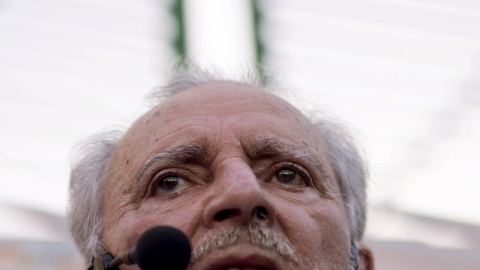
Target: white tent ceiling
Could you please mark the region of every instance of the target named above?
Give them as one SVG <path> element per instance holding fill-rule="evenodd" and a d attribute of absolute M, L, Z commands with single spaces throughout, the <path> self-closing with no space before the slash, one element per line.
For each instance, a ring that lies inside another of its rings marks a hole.
<path fill-rule="evenodd" d="M 369 239 L 412 240 L 405 228 L 416 228 L 411 226 L 393 226 L 394 219 L 412 224 L 410 215 L 463 224 L 476 228 L 480 226 L 479 198 L 480 186 L 480 142 L 480 4 L 475 1 L 392 0 L 288 1 L 259 0 L 262 13 L 261 35 L 266 48 L 264 62 L 280 69 L 292 89 L 305 100 L 292 100 L 306 108 L 319 108 L 329 111 L 346 120 L 357 132 L 371 165 L 372 183 L 370 190 L 371 209 L 368 235 Z M 169 10 L 172 1 L 136 0 L 81 1 L 77 0 L 5 1 L 0 1 L 0 152 L 0 215 L 2 220 L 8 218 L 26 221 L 24 210 L 15 214 L 12 209 L 28 209 L 63 216 L 67 201 L 68 157 L 71 146 L 82 137 L 107 128 L 127 123 L 145 109 L 143 96 L 163 81 L 166 72 L 175 59 L 170 43 L 175 30 Z M 10 222 L 0 226 L 0 239 L 59 239 L 47 230 L 34 230 L 23 236 L 15 228 L 25 228 Z M 463 241 L 437 242 L 427 237 L 418 241 L 431 245 L 459 248 L 469 248 Z M 200 24 L 190 22 L 191 31 L 199 31 Z M 194 57 L 202 56 L 202 46 L 195 48 Z"/>

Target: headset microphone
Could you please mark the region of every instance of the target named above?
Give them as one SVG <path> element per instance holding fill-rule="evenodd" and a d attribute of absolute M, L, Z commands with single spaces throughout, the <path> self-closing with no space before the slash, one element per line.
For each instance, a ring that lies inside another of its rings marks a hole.
<path fill-rule="evenodd" d="M 158 226 L 147 230 L 138 240 L 136 247 L 114 259 L 110 254 L 105 254 L 94 258 L 89 270 L 113 270 L 122 264 L 138 264 L 142 270 L 166 269 L 173 270 L 184 270 L 188 265 L 191 253 L 191 247 L 188 238 L 180 231 L 172 227 L 164 226 Z"/>

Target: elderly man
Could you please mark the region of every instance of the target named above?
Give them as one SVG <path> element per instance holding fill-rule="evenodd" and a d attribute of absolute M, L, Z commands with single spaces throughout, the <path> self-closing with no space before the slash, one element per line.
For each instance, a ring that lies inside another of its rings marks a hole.
<path fill-rule="evenodd" d="M 361 158 L 348 135 L 339 125 L 318 115 L 316 119 L 309 119 L 286 101 L 266 90 L 251 76 L 242 81 L 230 81 L 196 69 L 176 74 L 171 82 L 154 96 L 160 99 L 156 106 L 135 121 L 126 132 L 110 132 L 99 135 L 85 144 L 78 162 L 74 164 L 71 176 L 71 204 L 69 219 L 72 234 L 79 248 L 87 260 L 96 255 L 108 253 L 118 256 L 134 247 L 141 234 L 153 226 L 166 225 L 178 228 L 189 238 L 193 248 L 188 270 L 247 269 L 374 269 L 370 251 L 360 243 L 365 226 L 365 183 L 366 171 Z M 140 269 L 134 265 L 122 265 L 119 269 Z"/>

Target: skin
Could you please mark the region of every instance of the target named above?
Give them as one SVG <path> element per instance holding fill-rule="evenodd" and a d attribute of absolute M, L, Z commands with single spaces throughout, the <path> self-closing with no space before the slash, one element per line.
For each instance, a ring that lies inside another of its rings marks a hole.
<path fill-rule="evenodd" d="M 225 267 L 238 267 L 248 269 L 315 269 L 348 269 L 350 246 L 350 226 L 334 172 L 325 146 L 308 120 L 297 110 L 282 99 L 248 85 L 231 82 L 212 82 L 191 87 L 171 97 L 138 119 L 127 132 L 114 151 L 107 173 L 105 197 L 102 209 L 104 218 L 103 243 L 109 252 L 117 256 L 132 248 L 141 234 L 149 228 L 158 225 L 168 225 L 178 228 L 186 234 L 194 248 L 206 237 L 222 230 L 234 228 L 243 229 L 253 222 L 288 240 L 300 261 L 287 260 L 275 252 L 241 240 L 237 244 L 208 253 L 187 269 L 209 269 L 214 270 Z M 201 152 L 187 158 L 166 159 L 165 156 L 175 156 L 173 149 L 184 149 L 186 145 Z M 370 255 L 361 252 L 362 268 L 368 269 Z M 138 269 L 137 266 L 122 266 L 122 269 Z M 259 212 L 263 214 L 259 217 L 254 215 Z"/>

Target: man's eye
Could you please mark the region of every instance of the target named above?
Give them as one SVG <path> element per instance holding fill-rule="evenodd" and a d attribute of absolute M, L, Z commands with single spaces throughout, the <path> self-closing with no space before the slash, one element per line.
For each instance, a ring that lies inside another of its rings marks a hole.
<path fill-rule="evenodd" d="M 158 181 L 156 194 L 169 194 L 178 192 L 184 189 L 189 187 L 191 184 L 187 181 L 183 179 L 183 178 L 176 175 L 171 175 L 164 177 L 159 181 Z"/>
<path fill-rule="evenodd" d="M 272 180 L 272 182 L 277 182 L 281 184 L 283 184 L 295 186 L 305 186 L 305 183 L 301 176 L 294 170 L 286 168 L 282 168 L 276 172 Z"/>

